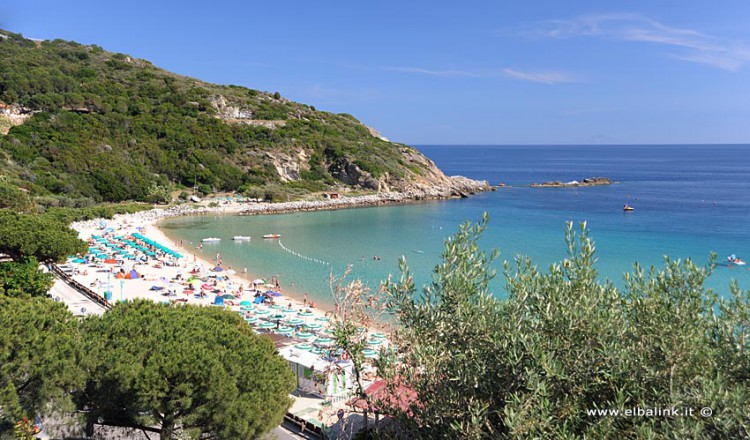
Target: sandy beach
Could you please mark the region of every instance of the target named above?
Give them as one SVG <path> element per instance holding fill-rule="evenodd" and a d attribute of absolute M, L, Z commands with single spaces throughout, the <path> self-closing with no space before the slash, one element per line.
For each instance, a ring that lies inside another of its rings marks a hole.
<path fill-rule="evenodd" d="M 253 301 L 256 292 L 251 288 L 256 287 L 261 291 L 272 290 L 283 294 L 273 298 L 275 303 L 297 310 L 310 309 L 314 317 L 324 317 L 325 311 L 307 307 L 302 297 L 296 296 L 281 285 L 279 290 L 273 285 L 253 285 L 252 281 L 263 278 L 263 274 L 255 274 L 249 267 L 247 273 L 235 272 L 225 265 L 219 266 L 216 256 L 211 256 L 194 247 L 171 241 L 158 227 L 158 222 L 166 218 L 185 215 L 235 215 L 248 208 L 247 204 L 227 203 L 217 207 L 181 206 L 168 209 L 156 209 L 132 214 L 118 215 L 109 220 L 98 219 L 73 223 L 71 227 L 79 232 L 79 238 L 87 240 L 92 247 L 98 243 L 91 237 L 97 237 L 113 242 L 118 241 L 113 237 L 130 237 L 134 234 L 139 234 L 180 254 L 183 258 L 174 258 L 167 255 L 150 256 L 147 261 L 133 260 L 120 260 L 116 263 L 98 263 L 95 268 L 91 263 L 67 263 L 74 269 L 73 278 L 101 296 L 107 291 L 112 293 L 111 302 L 144 298 L 156 301 L 176 301 L 194 304 L 212 305 L 217 293 L 234 295 L 237 300 L 228 300 L 226 305 L 238 309 L 241 301 Z M 204 295 L 197 295 L 188 287 L 196 285 L 196 280 L 189 284 L 187 280 L 191 275 L 214 278 L 218 278 L 215 288 L 210 291 L 198 288 L 195 292 L 203 291 Z M 117 278 L 117 273 L 126 275 L 135 269 L 139 276 L 135 279 Z M 213 270 L 218 266 L 223 268 L 220 272 Z"/>

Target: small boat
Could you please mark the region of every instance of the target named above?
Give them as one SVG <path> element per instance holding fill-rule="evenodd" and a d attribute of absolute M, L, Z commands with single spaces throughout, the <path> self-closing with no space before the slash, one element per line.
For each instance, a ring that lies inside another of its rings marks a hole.
<path fill-rule="evenodd" d="M 208 237 L 210 238 L 205 238 L 200 241 L 205 242 L 218 242 L 222 240 L 220 238 L 212 237 Z"/>
<path fill-rule="evenodd" d="M 632 211 L 635 209 L 631 206 L 626 204 L 623 207 L 623 211 L 629 212 L 627 211 Z"/>
<path fill-rule="evenodd" d="M 235 241 L 247 241 L 251 240 L 251 237 L 249 236 L 234 236 L 233 239 Z"/>
<path fill-rule="evenodd" d="M 746 263 L 734 254 L 727 256 L 727 260 L 729 265 L 733 264 L 740 265 L 746 265 Z"/>
<path fill-rule="evenodd" d="M 274 239 L 279 238 L 282 236 L 279 234 L 267 234 L 262 237 L 265 239 Z"/>

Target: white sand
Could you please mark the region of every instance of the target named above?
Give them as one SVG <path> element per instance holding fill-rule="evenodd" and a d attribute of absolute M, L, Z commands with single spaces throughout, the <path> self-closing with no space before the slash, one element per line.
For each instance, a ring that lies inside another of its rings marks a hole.
<path fill-rule="evenodd" d="M 206 292 L 204 298 L 196 298 L 193 293 L 183 293 L 188 283 L 178 281 L 170 282 L 180 273 L 185 278 L 190 277 L 190 271 L 196 266 L 201 266 L 205 269 L 201 275 L 219 275 L 224 278 L 223 283 L 226 292 L 238 296 L 239 288 L 243 288 L 237 303 L 241 300 L 253 300 L 253 293 L 246 290 L 251 286 L 251 281 L 259 277 L 251 273 L 236 273 L 228 275 L 224 272 L 213 272 L 209 270 L 217 265 L 215 259 L 210 260 L 197 249 L 181 246 L 173 242 L 156 227 L 156 223 L 163 218 L 193 214 L 236 214 L 248 206 L 231 202 L 215 208 L 179 208 L 167 210 L 159 209 L 117 216 L 110 220 L 94 220 L 73 223 L 71 227 L 78 231 L 80 239 L 89 240 L 93 234 L 101 236 L 104 232 L 100 227 L 100 222 L 107 222 L 106 228 L 115 230 L 110 235 L 125 236 L 138 232 L 146 237 L 170 248 L 184 256 L 178 260 L 162 256 L 159 260 L 150 258 L 148 262 L 134 264 L 128 260 L 121 266 L 114 264 L 103 264 L 98 269 L 85 264 L 68 263 L 80 271 L 72 276 L 79 282 L 103 296 L 103 292 L 108 290 L 112 292 L 112 302 L 145 298 L 157 301 L 179 300 L 193 304 L 211 305 L 216 293 Z M 286 306 L 291 303 L 293 308 L 297 310 L 305 308 L 302 300 L 285 295 L 274 299 L 275 303 Z M 121 267 L 128 271 L 131 266 L 143 277 L 138 279 L 116 279 L 115 274 Z M 311 309 L 314 314 L 312 318 L 324 316 L 325 312 L 321 310 Z M 171 288 L 177 291 L 176 296 L 166 296 L 162 294 Z M 165 287 L 165 291 L 154 291 L 148 290 L 153 286 Z M 177 261 L 177 266 L 170 266 L 166 263 Z M 238 305 L 231 308 L 239 311 Z M 115 273 L 109 273 L 111 268 Z"/>

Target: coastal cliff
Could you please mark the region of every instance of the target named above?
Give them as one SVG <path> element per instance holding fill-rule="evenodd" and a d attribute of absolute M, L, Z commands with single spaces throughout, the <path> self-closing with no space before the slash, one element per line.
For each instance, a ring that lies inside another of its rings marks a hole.
<path fill-rule="evenodd" d="M 387 193 L 398 192 L 414 199 L 457 197 L 490 189 L 488 183 L 446 176 L 434 163 L 412 147 L 390 141 L 349 114 L 333 114 L 287 99 L 280 94 L 237 86 L 216 85 L 163 70 L 148 61 L 124 54 L 108 52 L 100 47 L 61 40 L 33 41 L 0 29 L 0 159 L 0 171 L 6 176 L 5 183 L 16 186 L 34 197 L 60 196 L 71 201 L 65 203 L 116 202 L 127 200 L 166 202 L 182 190 L 204 193 L 231 192 L 283 200 L 323 191 Z"/>

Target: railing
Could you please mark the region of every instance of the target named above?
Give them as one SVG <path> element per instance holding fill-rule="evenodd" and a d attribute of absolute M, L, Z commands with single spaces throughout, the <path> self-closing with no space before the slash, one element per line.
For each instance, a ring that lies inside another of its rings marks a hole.
<path fill-rule="evenodd" d="M 298 426 L 299 426 L 301 434 L 313 434 L 322 439 L 326 437 L 325 436 L 323 430 L 321 427 L 314 424 L 309 421 L 304 419 L 289 412 L 287 412 L 284 418 L 287 421 Z"/>
<path fill-rule="evenodd" d="M 100 305 L 106 309 L 112 308 L 109 302 L 90 289 L 74 279 L 55 264 L 53 262 L 49 267 L 51 272 L 53 273 L 65 282 L 71 287 L 85 296 L 89 299 Z"/>

